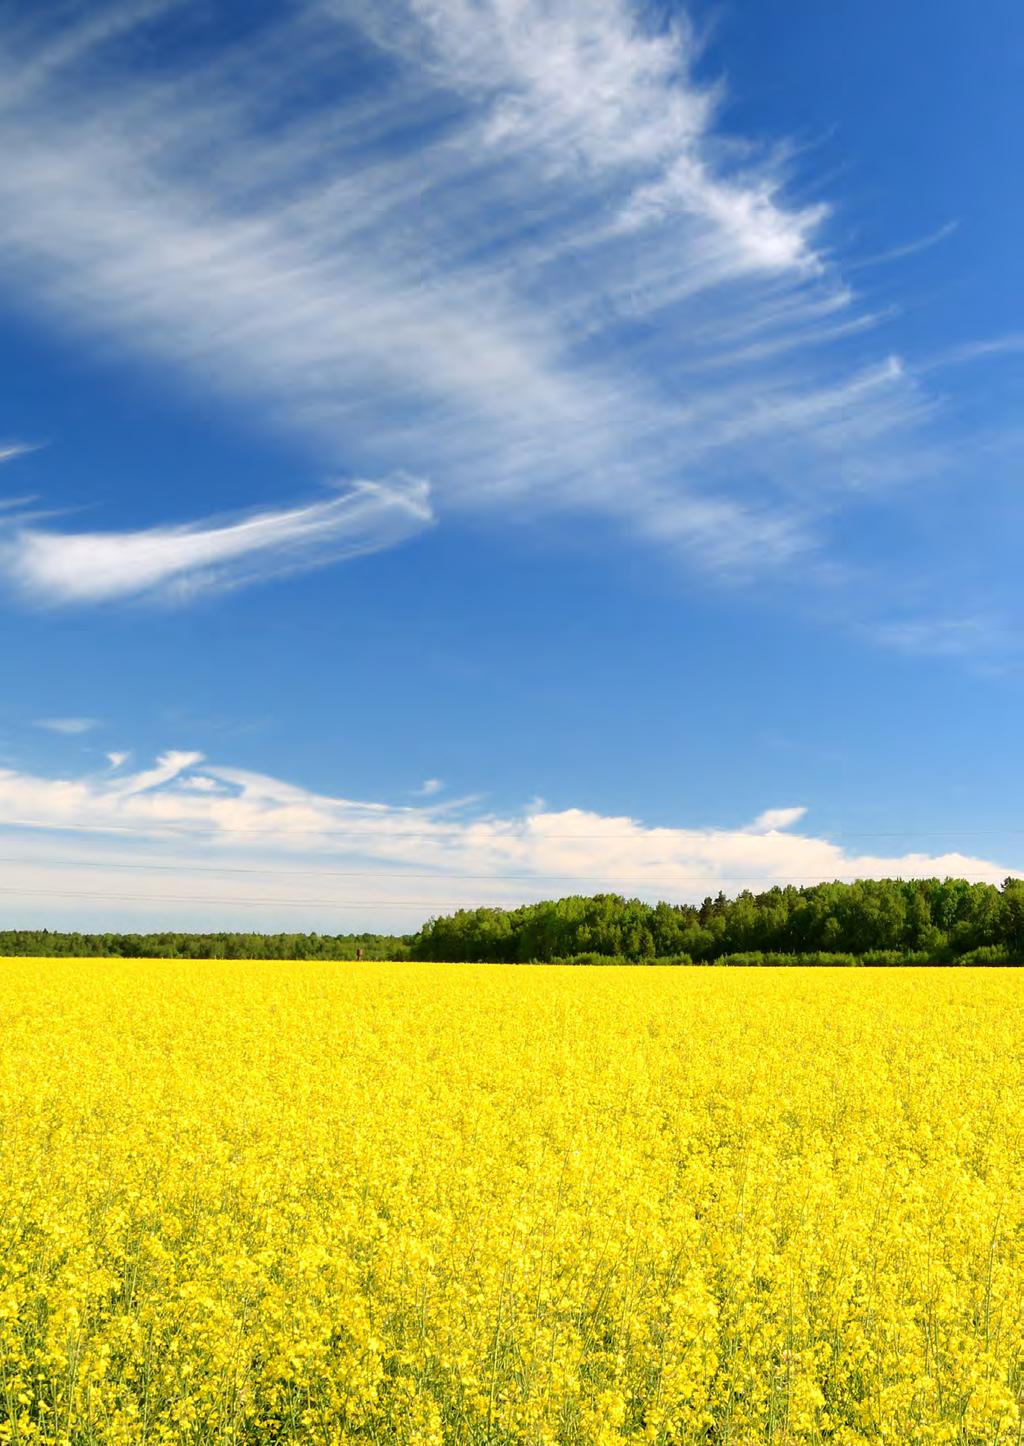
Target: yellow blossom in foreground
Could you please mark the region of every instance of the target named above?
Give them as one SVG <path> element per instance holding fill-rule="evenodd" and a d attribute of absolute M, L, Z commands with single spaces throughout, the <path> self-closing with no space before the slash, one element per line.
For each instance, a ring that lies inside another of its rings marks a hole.
<path fill-rule="evenodd" d="M 760 1446 L 1007 1446 L 1021 1442 L 1024 1377 L 1024 974 L 1000 970 L 780 971 L 3 959 L 0 963 L 0 1442 L 84 1446 L 420 1443 Z"/>

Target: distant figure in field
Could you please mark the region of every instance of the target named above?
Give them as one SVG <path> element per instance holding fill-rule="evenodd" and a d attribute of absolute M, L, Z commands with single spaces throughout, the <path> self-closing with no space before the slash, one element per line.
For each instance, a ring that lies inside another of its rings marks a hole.
<path fill-rule="evenodd" d="M 358 961 L 363 959 L 363 947 L 357 947 L 356 952 L 356 960 Z"/>

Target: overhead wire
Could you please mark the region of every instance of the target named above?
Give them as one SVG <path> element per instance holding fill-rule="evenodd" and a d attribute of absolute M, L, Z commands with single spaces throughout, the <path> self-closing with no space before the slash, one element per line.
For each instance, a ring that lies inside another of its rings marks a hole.
<path fill-rule="evenodd" d="M 46 830 L 50 832 L 125 833 L 135 836 L 178 838 L 235 836 L 383 839 L 394 842 L 415 839 L 443 840 L 455 833 L 493 826 L 493 820 L 484 819 L 453 825 L 442 822 L 432 829 L 406 829 L 391 823 L 375 827 L 371 822 L 344 829 L 318 827 L 288 828 L 280 826 L 261 828 L 197 824 L 162 820 L 156 825 L 143 821 L 133 824 L 69 822 L 50 819 L 0 818 L 0 830 L 18 828 Z M 773 832 L 780 836 L 811 841 L 810 836 L 774 830 L 757 831 L 750 828 L 724 829 L 712 827 L 680 829 L 670 825 L 648 825 L 623 834 L 600 831 L 565 833 L 537 830 L 525 835 L 508 831 L 495 837 L 527 838 L 531 841 L 657 841 L 659 835 L 691 834 L 715 836 L 724 833 L 764 837 Z M 1024 836 L 1024 828 L 986 829 L 911 829 L 863 832 L 845 830 L 832 832 L 827 839 L 815 835 L 814 841 L 827 842 L 836 839 L 869 838 L 956 837 L 1007 837 Z"/>
<path fill-rule="evenodd" d="M 177 862 L 164 863 L 97 859 L 55 859 L 0 856 L 0 865 L 26 865 L 46 869 L 90 867 L 89 868 L 310 878 L 350 878 L 406 880 L 525 882 L 542 884 L 549 881 L 576 882 L 607 882 L 668 885 L 683 883 L 799 883 L 823 878 L 820 872 L 784 875 L 775 873 L 725 874 L 716 871 L 697 874 L 619 874 L 614 869 L 596 873 L 543 871 L 514 873 L 498 872 L 483 873 L 448 870 L 409 871 L 396 864 L 392 867 L 372 870 L 283 869 L 271 864 L 265 867 Z M 1001 870 L 993 869 L 982 873 L 957 875 L 969 879 L 986 879 Z M 856 870 L 844 870 L 832 876 L 838 879 L 860 877 Z"/>

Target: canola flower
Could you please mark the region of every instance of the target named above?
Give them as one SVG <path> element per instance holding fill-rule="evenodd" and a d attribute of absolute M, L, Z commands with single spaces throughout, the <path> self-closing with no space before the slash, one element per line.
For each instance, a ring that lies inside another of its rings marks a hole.
<path fill-rule="evenodd" d="M 1008 1446 L 1021 1441 L 1024 1382 L 1024 975 L 1010 971 L 616 969 L 15 959 L 0 963 L 0 1442 L 111 1446 L 168 1443 L 470 1443 L 905 1446 Z"/>

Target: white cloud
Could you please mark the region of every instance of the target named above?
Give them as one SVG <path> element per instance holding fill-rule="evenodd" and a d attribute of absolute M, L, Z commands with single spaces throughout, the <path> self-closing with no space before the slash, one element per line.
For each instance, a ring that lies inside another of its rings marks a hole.
<path fill-rule="evenodd" d="M 106 756 L 112 771 L 115 771 L 121 768 L 129 758 L 128 752 L 115 752 L 108 752 Z"/>
<path fill-rule="evenodd" d="M 938 354 L 919 366 L 918 370 L 922 373 L 984 361 L 1009 355 L 1018 355 L 1024 352 L 1024 333 L 1014 332 L 1000 336 L 975 340 L 960 344 Z"/>
<path fill-rule="evenodd" d="M 959 229 L 959 221 L 949 221 L 925 235 L 876 255 L 863 258 L 850 265 L 847 269 L 856 270 L 886 264 L 918 254 L 947 239 Z"/>
<path fill-rule="evenodd" d="M 0 768 L 0 851 L 5 857 L 0 918 L 12 924 L 159 925 L 322 929 L 411 928 L 432 913 L 485 903 L 511 905 L 532 899 L 609 889 L 652 900 L 695 901 L 710 893 L 837 878 L 963 876 L 999 882 L 1014 870 L 1005 863 L 956 851 L 880 854 L 851 851 L 829 839 L 790 832 L 802 809 L 769 809 L 748 829 L 650 826 L 630 817 L 602 815 L 588 809 L 535 807 L 507 816 L 467 809 L 457 816 L 428 804 L 406 807 L 318 794 L 274 778 L 207 762 L 194 751 L 176 750 L 128 780 L 93 776 L 51 778 Z M 195 783 L 213 779 L 219 792 Z"/>
<path fill-rule="evenodd" d="M 98 720 L 86 717 L 68 717 L 37 720 L 36 726 L 55 733 L 72 736 L 82 734 L 92 730 L 99 726 Z"/>
<path fill-rule="evenodd" d="M 118 781 L 106 790 L 112 799 L 124 799 L 148 793 L 182 777 L 187 771 L 203 761 L 203 754 L 195 751 L 171 750 L 158 756 L 154 766 Z"/>
<path fill-rule="evenodd" d="M 444 781 L 438 778 L 427 778 L 416 792 L 421 796 L 425 797 L 429 797 L 437 794 L 444 790 Z"/>
<path fill-rule="evenodd" d="M 202 775 L 192 775 L 182 781 L 182 786 L 190 790 L 202 793 L 218 793 L 223 791 L 223 786 L 215 779 Z"/>
<path fill-rule="evenodd" d="M 258 513 L 241 519 L 148 529 L 136 532 L 66 533 L 14 526 L 6 540 L 0 532 L 0 573 L 25 597 L 47 603 L 98 603 L 126 597 L 148 596 L 181 601 L 204 591 L 234 586 L 389 546 L 428 525 L 431 519 L 427 484 L 412 479 L 399 479 L 387 485 L 360 481 L 342 495 L 288 510 Z"/>
<path fill-rule="evenodd" d="M 905 654 L 925 657 L 982 659 L 999 653 L 1012 644 L 1012 639 L 1004 622 L 989 616 L 972 615 L 961 617 L 916 617 L 895 619 L 877 624 L 872 633 L 874 640 L 882 646 Z"/>
<path fill-rule="evenodd" d="M 756 817 L 752 826 L 752 831 L 759 833 L 766 833 L 788 828 L 801 820 L 807 812 L 806 808 L 801 806 L 768 809 Z"/>
<path fill-rule="evenodd" d="M 18 442 L 0 443 L 0 465 L 18 458 L 37 449 L 36 445 Z M 0 501 L 0 508 L 6 505 L 11 505 Z"/>
<path fill-rule="evenodd" d="M 864 330 L 880 318 L 862 313 L 828 256 L 824 205 L 791 202 L 779 152 L 725 133 L 718 88 L 696 79 L 697 47 L 685 24 L 655 28 L 626 0 L 388 0 L 373 6 L 324 0 L 246 32 L 220 54 L 191 65 L 186 26 L 176 43 L 177 72 L 160 43 L 163 5 L 93 7 L 83 25 L 20 27 L 0 68 L 0 277 L 25 306 L 177 373 L 190 386 L 257 405 L 260 424 L 284 429 L 330 467 L 342 456 L 367 476 L 403 469 L 432 476 L 442 508 L 496 507 L 531 518 L 560 509 L 592 512 L 715 573 L 780 571 L 824 548 L 841 496 L 915 471 L 913 430 L 928 412 L 911 377 L 864 352 Z M 32 534 L 10 566 L 29 591 L 81 601 L 209 578 L 206 528 L 79 540 Z M 89 562 L 69 584 L 63 563 L 82 556 Z M 214 575 L 237 575 L 218 554 Z"/>
<path fill-rule="evenodd" d="M 709 164 L 709 140 L 719 97 L 714 88 L 699 85 L 693 78 L 694 37 L 680 17 L 669 32 L 644 31 L 636 10 L 621 0 L 570 0 L 554 7 L 539 0 L 492 0 L 481 6 L 462 0 L 413 0 L 411 8 L 435 43 L 435 59 L 455 87 L 476 96 L 482 92 L 492 106 L 485 134 L 497 149 L 543 149 L 549 165 L 572 177 L 582 160 L 595 174 L 625 178 L 626 197 L 617 221 L 628 231 L 673 215 L 695 216 L 712 228 L 736 270 L 773 271 L 820 267 L 810 240 L 828 212 L 823 205 L 796 211 L 779 199 L 780 182 L 766 169 L 729 179 L 714 175 Z"/>

